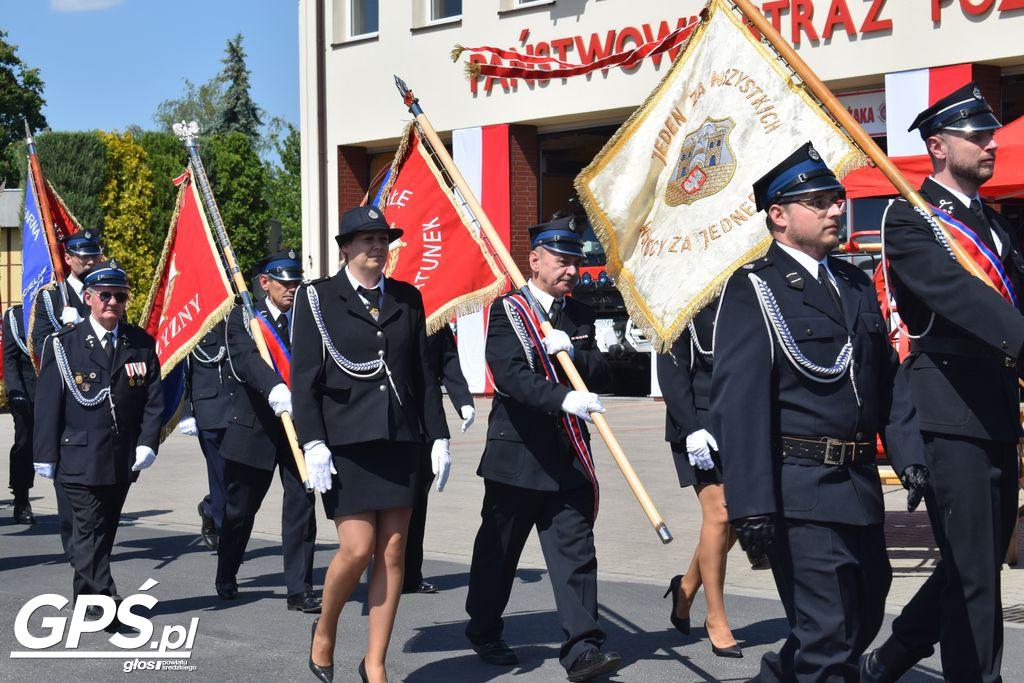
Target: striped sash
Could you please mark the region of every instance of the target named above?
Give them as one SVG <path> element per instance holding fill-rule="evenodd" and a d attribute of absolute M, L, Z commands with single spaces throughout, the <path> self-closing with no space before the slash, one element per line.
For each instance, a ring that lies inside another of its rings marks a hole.
<path fill-rule="evenodd" d="M 1014 288 L 999 258 L 980 238 L 971 228 L 947 214 L 937 207 L 931 206 L 937 219 L 942 222 L 964 250 L 988 277 L 998 291 L 1007 301 L 1016 306 L 1017 298 Z"/>

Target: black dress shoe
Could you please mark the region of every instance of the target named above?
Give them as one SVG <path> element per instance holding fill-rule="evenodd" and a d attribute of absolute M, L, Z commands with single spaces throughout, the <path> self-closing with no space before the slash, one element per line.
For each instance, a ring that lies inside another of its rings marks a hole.
<path fill-rule="evenodd" d="M 85 611 L 86 620 L 93 621 L 99 620 L 103 616 L 104 612 L 102 608 L 98 605 L 88 605 Z"/>
<path fill-rule="evenodd" d="M 298 611 L 311 614 L 319 614 L 321 611 L 322 603 L 321 599 L 312 591 L 306 591 L 306 592 L 292 596 L 287 597 L 287 609 L 290 611 Z"/>
<path fill-rule="evenodd" d="M 202 500 L 198 505 L 198 512 L 201 519 L 201 537 L 205 545 L 212 550 L 217 550 L 219 538 L 215 522 L 212 516 L 206 514 Z"/>
<path fill-rule="evenodd" d="M 15 503 L 14 507 L 13 516 L 17 524 L 22 524 L 31 525 L 36 523 L 36 521 L 29 501 L 25 501 L 24 503 Z"/>
<path fill-rule="evenodd" d="M 365 659 L 360 662 L 358 668 L 358 672 L 362 683 L 368 683 L 368 678 L 365 666 Z"/>
<path fill-rule="evenodd" d="M 503 639 L 498 639 L 481 644 L 473 643 L 472 648 L 481 658 L 485 662 L 495 665 L 510 666 L 516 665 L 519 661 L 515 651 L 508 646 Z"/>
<path fill-rule="evenodd" d="M 312 626 L 310 652 L 308 664 L 309 668 L 319 680 L 325 683 L 332 683 L 333 680 L 334 668 L 333 664 L 325 666 L 320 666 L 314 663 L 312 658 L 313 644 L 319 619 L 315 619 Z"/>
<path fill-rule="evenodd" d="M 683 575 L 676 575 L 670 581 L 670 585 L 663 598 L 671 595 L 672 599 L 672 610 L 670 614 L 670 621 L 676 629 L 685 635 L 689 635 L 690 631 L 690 621 L 689 617 L 681 618 L 676 615 L 676 610 L 680 590 L 680 586 Z"/>
<path fill-rule="evenodd" d="M 439 592 L 436 586 L 428 582 L 422 580 L 417 584 L 403 587 L 402 594 L 434 594 Z"/>
<path fill-rule="evenodd" d="M 219 580 L 215 582 L 215 586 L 217 594 L 222 600 L 233 600 L 237 597 L 238 591 L 237 581 L 233 580 Z"/>
<path fill-rule="evenodd" d="M 568 671 L 568 681 L 586 681 L 600 675 L 612 673 L 618 670 L 622 664 L 621 658 L 617 653 L 611 652 L 605 653 L 595 648 L 586 651 L 577 658 Z"/>
<path fill-rule="evenodd" d="M 710 633 L 708 633 L 708 638 L 711 643 L 711 650 L 716 656 L 726 658 L 742 658 L 743 656 L 742 650 L 737 643 L 728 647 L 720 648 L 716 646 L 710 637 Z M 707 622 L 705 620 L 704 627 L 707 632 Z"/>

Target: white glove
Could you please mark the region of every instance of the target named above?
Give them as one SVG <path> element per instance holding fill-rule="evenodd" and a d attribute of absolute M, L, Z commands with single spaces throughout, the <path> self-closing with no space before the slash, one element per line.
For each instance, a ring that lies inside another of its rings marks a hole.
<path fill-rule="evenodd" d="M 714 465 L 710 450 L 718 450 L 717 442 L 711 434 L 702 428 L 686 436 L 686 445 L 688 457 L 690 464 L 702 470 L 708 470 L 713 469 Z"/>
<path fill-rule="evenodd" d="M 464 433 L 471 427 L 475 420 L 475 415 L 476 415 L 474 407 L 469 405 L 461 406 L 460 412 L 463 422 L 460 430 Z"/>
<path fill-rule="evenodd" d="M 292 413 L 291 393 L 286 384 L 282 383 L 273 387 L 268 396 L 268 402 L 277 417 L 286 412 Z"/>
<path fill-rule="evenodd" d="M 451 462 L 449 446 L 449 439 L 444 438 L 434 440 L 431 450 L 431 455 L 432 471 L 437 477 L 437 491 L 442 492 L 446 484 L 450 474 Z"/>
<path fill-rule="evenodd" d="M 156 457 L 156 453 L 148 446 L 141 445 L 136 447 L 136 460 L 131 470 L 138 472 L 151 466 L 155 461 Z"/>
<path fill-rule="evenodd" d="M 192 417 L 188 417 L 180 420 L 178 424 L 178 430 L 182 435 L 189 436 L 197 436 L 199 432 L 196 420 Z"/>
<path fill-rule="evenodd" d="M 65 325 L 73 325 L 83 320 L 78 311 L 73 307 L 64 307 L 61 313 L 61 322 Z"/>
<path fill-rule="evenodd" d="M 574 354 L 574 348 L 568 334 L 561 330 L 557 329 L 554 329 L 541 340 L 547 354 L 552 356 L 561 351 L 566 351 L 572 358 Z"/>
<path fill-rule="evenodd" d="M 591 392 L 575 391 L 575 390 L 568 393 L 562 403 L 561 407 L 562 411 L 586 420 L 588 422 L 593 422 L 589 414 L 592 412 L 605 413 L 606 409 L 602 404 L 597 394 Z"/>
<path fill-rule="evenodd" d="M 334 466 L 331 451 L 322 440 L 316 440 L 308 443 L 303 446 L 307 471 L 307 476 L 311 486 L 318 492 L 323 493 L 332 488 L 332 475 L 338 474 Z"/>
<path fill-rule="evenodd" d="M 45 478 L 50 479 L 54 479 L 55 469 L 55 464 L 51 463 L 33 463 L 33 467 L 36 473 Z"/>

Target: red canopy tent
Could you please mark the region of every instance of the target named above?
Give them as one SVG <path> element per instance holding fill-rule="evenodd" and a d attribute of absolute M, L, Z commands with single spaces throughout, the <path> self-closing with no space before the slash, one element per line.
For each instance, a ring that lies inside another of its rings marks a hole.
<path fill-rule="evenodd" d="M 997 158 L 994 175 L 979 191 L 985 199 L 996 200 L 1024 195 L 1024 116 L 995 131 L 995 139 L 998 145 Z M 880 170 L 874 167 L 857 169 L 842 180 L 849 198 L 878 197 L 893 196 L 899 194 Z M 924 154 L 904 157 L 893 157 L 892 160 L 914 188 L 919 188 L 925 177 L 932 173 L 930 158 Z"/>

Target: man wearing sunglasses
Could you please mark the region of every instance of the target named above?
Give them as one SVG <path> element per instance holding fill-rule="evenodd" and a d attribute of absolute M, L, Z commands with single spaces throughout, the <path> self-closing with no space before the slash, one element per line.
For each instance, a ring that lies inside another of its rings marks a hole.
<path fill-rule="evenodd" d="M 76 600 L 82 595 L 106 595 L 120 601 L 110 570 L 110 556 L 121 513 L 131 483 L 155 461 L 159 441 L 163 403 L 159 364 L 155 350 L 155 341 L 146 331 L 122 320 L 130 291 L 126 274 L 114 260 L 98 263 L 83 275 L 83 299 L 90 312 L 85 320 L 49 336 L 41 350 L 41 364 L 35 405 L 34 468 L 39 475 L 53 480 L 68 502 L 72 516 L 71 551 L 74 569 L 73 593 Z M 86 610 L 86 618 L 95 619 L 102 615 L 101 607 L 93 605 Z M 107 629 L 117 628 L 116 618 Z"/>
<path fill-rule="evenodd" d="M 840 220 L 845 204 L 845 190 L 809 142 L 753 184 L 756 206 L 767 213 L 767 226 L 773 239 L 766 256 L 741 267 L 731 276 L 722 295 L 713 341 L 715 359 L 711 391 L 711 430 L 720 446 L 727 511 L 742 547 L 748 552 L 766 549 L 791 632 L 782 648 L 763 657 L 758 681 L 856 680 L 858 659 L 881 627 L 891 575 L 883 531 L 884 503 L 875 459 L 877 434 L 881 435 L 894 470 L 906 476 L 910 509 L 919 503 L 925 478 L 923 447 L 907 383 L 897 378 L 898 358 L 888 339 L 873 286 L 867 276 L 855 266 L 829 256 L 839 242 Z"/>
<path fill-rule="evenodd" d="M 963 245 L 969 258 L 988 270 L 995 288 L 969 273 L 938 239 L 934 227 L 904 200 L 893 201 L 883 220 L 884 254 L 890 265 L 888 281 L 911 336 L 910 352 L 901 369 L 909 378 L 922 429 L 931 479 L 925 501 L 942 560 L 893 624 L 893 635 L 863 662 L 862 679 L 893 682 L 941 643 L 942 672 L 947 680 L 999 681 L 1003 638 L 1000 571 L 1017 515 L 1017 442 L 1020 435 L 1018 381 L 1024 334 L 1021 300 L 1024 263 L 1017 246 L 1018 237 L 1000 215 L 980 201 L 979 189 L 993 175 L 997 146 L 992 133 L 1001 126 L 975 84 L 970 82 L 920 113 L 909 130 L 919 129 L 932 162 L 933 174 L 923 182 L 920 193 L 949 224 L 950 236 Z"/>

